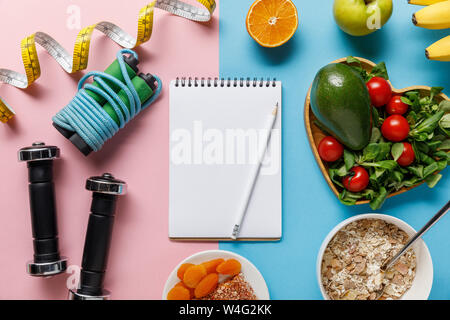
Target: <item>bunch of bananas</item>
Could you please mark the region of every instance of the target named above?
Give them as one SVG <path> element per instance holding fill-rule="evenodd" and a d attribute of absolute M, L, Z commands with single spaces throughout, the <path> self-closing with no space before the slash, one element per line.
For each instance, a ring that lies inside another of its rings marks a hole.
<path fill-rule="evenodd" d="M 426 7 L 413 14 L 412 20 L 416 26 L 431 29 L 443 29 L 450 28 L 450 0 L 409 0 L 409 4 L 421 5 L 425 5 Z M 450 61 L 450 35 L 430 45 L 426 50 L 426 55 L 429 60 Z"/>

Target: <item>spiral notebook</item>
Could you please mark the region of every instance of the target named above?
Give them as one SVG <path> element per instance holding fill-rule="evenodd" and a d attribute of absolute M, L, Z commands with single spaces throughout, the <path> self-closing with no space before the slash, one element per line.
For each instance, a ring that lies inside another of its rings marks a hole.
<path fill-rule="evenodd" d="M 175 240 L 213 241 L 230 239 L 238 209 L 243 197 L 252 166 L 257 165 L 256 155 L 264 132 L 268 115 L 273 112 L 274 107 L 278 102 L 279 110 L 261 169 L 255 185 L 241 229 L 238 240 L 280 240 L 282 233 L 281 161 L 281 107 L 282 89 L 281 82 L 271 79 L 213 79 L 181 78 L 170 82 L 170 113 L 169 218 L 169 238 Z"/>

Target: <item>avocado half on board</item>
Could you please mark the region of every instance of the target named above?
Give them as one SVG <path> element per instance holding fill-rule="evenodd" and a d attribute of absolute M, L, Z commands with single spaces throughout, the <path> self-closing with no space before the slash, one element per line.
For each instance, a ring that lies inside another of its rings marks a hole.
<path fill-rule="evenodd" d="M 313 82 L 310 92 L 310 102 L 311 110 L 322 128 L 351 150 L 362 150 L 369 142 L 372 130 L 371 121 L 371 102 L 368 90 L 364 80 L 360 74 L 354 69 L 346 64 L 340 63 L 331 63 L 319 70 Z"/>

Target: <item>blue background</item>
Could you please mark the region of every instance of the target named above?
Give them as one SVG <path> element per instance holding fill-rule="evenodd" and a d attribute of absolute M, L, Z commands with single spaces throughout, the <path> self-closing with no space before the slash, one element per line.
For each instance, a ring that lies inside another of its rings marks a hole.
<path fill-rule="evenodd" d="M 280 243 L 220 243 L 219 248 L 236 252 L 248 258 L 259 268 L 266 280 L 272 299 L 322 299 L 316 279 L 316 260 L 318 251 L 324 238 L 333 227 L 343 220 L 357 214 L 372 212 L 369 206 L 346 207 L 340 203 L 331 191 L 323 178 L 311 152 L 306 135 L 303 114 L 304 100 L 309 87 L 317 71 L 323 66 L 336 59 L 350 55 L 363 57 L 376 62 L 386 61 L 391 81 L 396 88 L 414 85 L 444 86 L 446 94 L 450 94 L 450 63 L 428 61 L 424 55 L 424 49 L 431 44 L 449 34 L 449 30 L 426 30 L 414 26 L 411 21 L 411 15 L 422 7 L 408 5 L 406 0 L 394 1 L 394 12 L 389 22 L 380 30 L 369 36 L 356 38 L 345 34 L 335 24 L 332 13 L 333 0 L 294 1 L 299 13 L 299 27 L 293 38 L 281 48 L 264 49 L 251 39 L 245 28 L 245 17 L 253 0 L 221 0 L 220 5 L 220 77 L 242 76 L 275 77 L 283 82 L 283 237 Z M 424 185 L 402 195 L 389 199 L 378 212 L 392 215 L 402 219 L 417 229 L 427 222 L 449 199 L 450 181 L 448 168 L 440 182 L 433 190 Z M 424 238 L 431 252 L 434 265 L 434 281 L 430 299 L 450 299 L 450 214 L 441 220 Z"/>

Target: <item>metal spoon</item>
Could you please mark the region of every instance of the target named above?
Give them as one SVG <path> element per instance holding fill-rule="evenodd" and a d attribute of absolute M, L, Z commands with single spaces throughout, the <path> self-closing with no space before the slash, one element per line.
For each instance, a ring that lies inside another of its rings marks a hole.
<path fill-rule="evenodd" d="M 434 216 L 425 224 L 423 228 L 419 230 L 397 254 L 392 258 L 388 260 L 382 265 L 381 270 L 383 273 L 390 269 L 403 254 L 420 238 L 436 223 L 447 213 L 450 207 L 450 200 L 438 211 L 438 213 Z M 383 294 L 385 289 L 385 284 L 383 284 L 381 289 L 377 291 L 377 295 L 376 299 L 378 300 Z"/>

